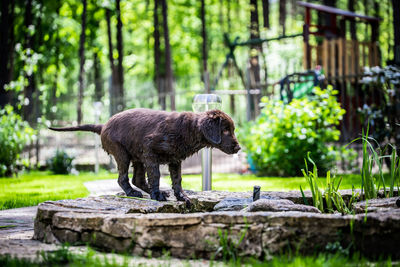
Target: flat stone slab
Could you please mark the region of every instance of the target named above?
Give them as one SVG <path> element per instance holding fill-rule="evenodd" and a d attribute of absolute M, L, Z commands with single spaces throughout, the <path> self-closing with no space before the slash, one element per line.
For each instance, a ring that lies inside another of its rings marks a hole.
<path fill-rule="evenodd" d="M 350 245 L 368 256 L 390 255 L 394 259 L 400 258 L 398 247 L 400 240 L 400 209 L 390 204 L 390 208 L 377 209 L 353 215 L 329 214 L 321 214 L 312 207 L 308 206 L 300 211 L 294 211 L 287 207 L 300 207 L 303 200 L 299 192 L 262 192 L 261 196 L 270 196 L 250 204 L 247 209 L 236 211 L 213 211 L 214 207 L 225 198 L 250 198 L 251 192 L 236 193 L 210 191 L 208 192 L 189 192 L 194 206 L 190 210 L 185 207 L 184 202 L 175 201 L 171 198 L 166 202 L 158 202 L 151 200 L 113 196 L 93 197 L 82 199 L 45 202 L 39 205 L 34 228 L 34 239 L 49 243 L 90 244 L 103 250 L 127 253 L 141 256 L 146 255 L 158 256 L 167 250 L 173 257 L 194 258 L 217 258 L 222 255 L 215 254 L 226 242 L 234 244 L 240 256 L 260 257 L 264 255 L 277 254 L 289 249 L 305 253 L 313 253 L 324 250 L 328 244 L 338 242 L 345 248 Z M 259 210 L 260 207 L 272 210 L 250 212 L 250 210 Z M 387 198 L 380 201 L 387 202 Z"/>

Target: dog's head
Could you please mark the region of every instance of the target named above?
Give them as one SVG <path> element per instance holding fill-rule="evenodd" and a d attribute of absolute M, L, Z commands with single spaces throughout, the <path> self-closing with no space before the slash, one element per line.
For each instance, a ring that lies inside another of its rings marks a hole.
<path fill-rule="evenodd" d="M 241 149 L 234 133 L 235 128 L 233 120 L 225 113 L 219 110 L 213 110 L 203 113 L 203 118 L 201 118 L 199 127 L 206 140 L 209 142 L 210 146 L 217 148 L 224 152 L 228 154 L 232 154 L 236 153 Z"/>

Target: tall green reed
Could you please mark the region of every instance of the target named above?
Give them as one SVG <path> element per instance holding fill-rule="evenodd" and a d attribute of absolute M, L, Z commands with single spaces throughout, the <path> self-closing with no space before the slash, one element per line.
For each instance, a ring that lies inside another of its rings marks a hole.
<path fill-rule="evenodd" d="M 330 170 L 326 175 L 325 186 L 325 190 L 323 191 L 319 188 L 323 188 L 323 185 L 321 185 L 318 176 L 318 171 L 317 167 L 315 163 L 310 157 L 310 153 L 309 151 L 305 160 L 305 170 L 302 168 L 302 172 L 309 185 L 312 196 L 313 202 L 313 206 L 317 208 L 322 212 L 328 212 L 332 213 L 336 210 L 344 214 L 348 214 L 351 213 L 351 206 L 353 201 L 359 196 L 355 194 L 354 186 L 352 196 L 348 204 L 344 201 L 342 196 L 339 191 L 339 188 L 342 181 L 342 177 L 331 176 Z M 312 172 L 308 168 L 307 160 L 312 163 L 313 167 Z M 306 204 L 306 200 L 304 192 L 300 185 L 300 190 L 304 199 Z"/>

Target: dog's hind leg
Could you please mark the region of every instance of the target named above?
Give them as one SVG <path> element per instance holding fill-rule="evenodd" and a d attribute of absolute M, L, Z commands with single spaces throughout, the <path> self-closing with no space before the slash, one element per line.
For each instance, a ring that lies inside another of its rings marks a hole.
<path fill-rule="evenodd" d="M 139 191 L 132 188 L 129 182 L 128 171 L 129 170 L 130 158 L 128 154 L 120 145 L 116 144 L 114 144 L 112 153 L 117 163 L 118 170 L 119 174 L 118 179 L 118 183 L 123 190 L 126 194 L 127 196 L 134 197 L 143 197 L 142 193 Z"/>
<path fill-rule="evenodd" d="M 182 178 L 181 175 L 181 163 L 170 163 L 169 165 L 169 169 L 171 177 L 172 183 L 172 187 L 174 191 L 174 194 L 178 201 L 185 201 L 187 207 L 190 207 L 191 203 L 191 201 L 188 197 L 184 192 L 181 185 Z"/>
<path fill-rule="evenodd" d="M 145 174 L 145 170 L 143 164 L 140 162 L 133 162 L 133 166 L 134 170 L 133 173 L 132 184 L 146 192 L 150 194 L 150 188 L 146 180 Z"/>
<path fill-rule="evenodd" d="M 133 176 L 132 180 L 132 184 L 146 192 L 146 193 L 151 194 L 150 186 L 149 185 L 146 180 L 145 173 L 145 171 L 143 163 L 139 162 L 133 162 L 134 173 Z M 164 198 L 167 198 L 169 195 L 169 193 L 165 191 L 160 191 L 163 196 L 164 194 Z"/>
<path fill-rule="evenodd" d="M 148 177 L 148 181 L 150 186 L 150 195 L 151 199 L 154 199 L 160 201 L 166 201 L 166 194 L 165 194 L 159 190 L 160 181 L 160 177 L 159 164 L 158 164 L 151 162 L 147 162 L 149 163 L 145 163 L 145 169 Z"/>

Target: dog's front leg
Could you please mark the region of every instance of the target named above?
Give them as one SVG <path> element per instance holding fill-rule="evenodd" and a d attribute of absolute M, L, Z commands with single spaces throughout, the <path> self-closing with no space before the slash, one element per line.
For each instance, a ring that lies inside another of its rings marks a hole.
<path fill-rule="evenodd" d="M 150 188 L 150 193 L 151 199 L 152 199 L 160 201 L 166 201 L 166 194 L 163 194 L 163 192 L 160 192 L 159 186 L 160 184 L 160 177 L 159 164 L 151 163 L 149 164 L 145 164 L 146 172 L 147 172 L 148 180 Z"/>
<path fill-rule="evenodd" d="M 184 192 L 181 185 L 182 178 L 181 175 L 181 163 L 170 163 L 169 165 L 169 169 L 171 177 L 172 183 L 172 187 L 174 191 L 174 194 L 178 201 L 185 201 L 187 207 L 191 207 L 191 201 L 188 197 Z"/>

